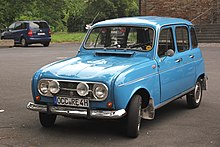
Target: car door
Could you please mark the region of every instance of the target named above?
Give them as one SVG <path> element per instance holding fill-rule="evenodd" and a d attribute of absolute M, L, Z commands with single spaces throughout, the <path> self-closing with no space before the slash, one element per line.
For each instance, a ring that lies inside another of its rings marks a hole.
<path fill-rule="evenodd" d="M 20 41 L 21 36 L 23 32 L 23 28 L 24 30 L 22 23 L 23 22 L 16 22 L 15 25 L 15 27 L 13 31 L 12 32 L 15 42 L 19 43 Z"/>
<path fill-rule="evenodd" d="M 15 23 L 14 23 L 10 25 L 4 33 L 3 31 L 3 38 L 6 39 L 14 39 L 13 36 L 13 32 L 15 25 Z"/>
<path fill-rule="evenodd" d="M 175 27 L 175 32 L 177 51 L 177 55 L 180 60 L 181 64 L 182 72 L 180 73 L 181 83 L 180 82 L 181 87 L 179 87 L 181 92 L 183 92 L 193 87 L 195 83 L 195 70 L 194 59 L 195 55 L 190 47 L 189 31 L 189 27 L 186 25 L 179 25 Z"/>
<path fill-rule="evenodd" d="M 179 94 L 180 93 L 181 81 L 182 68 L 181 67 L 181 62 L 178 61 L 181 60 L 177 55 L 176 53 L 176 49 L 174 41 L 174 27 L 169 26 L 167 27 L 163 27 L 160 32 L 158 44 L 157 57 L 159 77 L 160 77 L 161 93 L 161 102 L 165 101 Z M 168 50 L 171 50 L 175 53 L 171 56 L 167 56 L 167 52 Z"/>

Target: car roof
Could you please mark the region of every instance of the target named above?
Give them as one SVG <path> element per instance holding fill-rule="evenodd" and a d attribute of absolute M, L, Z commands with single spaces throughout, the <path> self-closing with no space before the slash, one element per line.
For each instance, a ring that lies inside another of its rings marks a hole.
<path fill-rule="evenodd" d="M 27 22 L 25 23 L 34 22 L 47 22 L 43 20 L 24 20 L 22 21 L 16 21 L 19 22 Z"/>
<path fill-rule="evenodd" d="M 109 26 L 120 25 L 143 26 L 160 27 L 168 25 L 181 24 L 192 25 L 192 23 L 191 22 L 184 19 L 178 18 L 167 17 L 149 16 L 138 16 L 136 17 L 128 17 L 113 19 L 108 20 L 99 22 L 93 25 L 94 27 L 99 26 Z"/>

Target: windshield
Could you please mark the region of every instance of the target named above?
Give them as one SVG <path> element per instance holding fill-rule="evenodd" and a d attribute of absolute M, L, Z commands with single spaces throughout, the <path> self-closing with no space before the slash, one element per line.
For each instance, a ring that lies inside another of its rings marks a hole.
<path fill-rule="evenodd" d="M 42 29 L 49 28 L 49 27 L 46 22 L 30 22 L 30 28 L 33 29 Z"/>
<path fill-rule="evenodd" d="M 124 27 L 120 26 L 114 27 L 116 26 L 112 27 L 102 27 L 94 28 L 90 33 L 85 43 L 85 48 L 90 49 L 94 49 L 98 48 L 109 49 L 107 48 L 113 49 L 111 48 L 118 49 L 129 49 L 134 50 L 149 51 L 152 49 L 154 40 L 154 33 L 153 29 L 146 27 L 130 27 L 126 26 Z"/>

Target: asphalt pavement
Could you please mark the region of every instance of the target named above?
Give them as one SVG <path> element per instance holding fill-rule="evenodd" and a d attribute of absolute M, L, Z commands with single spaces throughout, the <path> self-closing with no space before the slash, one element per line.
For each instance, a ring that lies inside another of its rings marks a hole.
<path fill-rule="evenodd" d="M 66 58 L 75 56 L 79 48 L 79 44 L 64 43 L 66 44 L 52 44 L 46 48 L 39 45 L 27 47 L 0 48 L 0 147 L 7 147 L 16 146 L 20 147 L 49 146 L 58 147 L 62 146 L 69 147 L 82 147 L 86 146 L 90 147 L 117 146 L 128 146 L 132 147 L 139 146 L 181 146 L 204 147 L 208 146 L 219 147 L 220 145 L 220 84 L 220 44 L 210 46 L 206 44 L 201 45 L 204 58 L 205 58 L 206 70 L 209 78 L 208 83 L 208 90 L 204 92 L 202 102 L 199 108 L 191 110 L 187 108 L 185 97 L 175 101 L 157 110 L 155 119 L 150 121 L 148 120 L 143 120 L 139 137 L 135 139 L 127 138 L 125 134 L 125 125 L 123 120 L 94 120 L 72 119 L 59 116 L 54 127 L 49 129 L 42 128 L 38 119 L 38 113 L 26 109 L 27 102 L 32 101 L 31 88 L 31 79 L 35 71 L 41 67 L 49 63 Z"/>

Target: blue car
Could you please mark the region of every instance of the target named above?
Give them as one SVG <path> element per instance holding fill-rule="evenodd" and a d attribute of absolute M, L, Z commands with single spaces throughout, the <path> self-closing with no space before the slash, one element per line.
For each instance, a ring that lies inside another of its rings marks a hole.
<path fill-rule="evenodd" d="M 127 131 L 127 135 L 134 138 L 138 136 L 142 119 L 154 119 L 155 114 L 155 110 L 176 99 L 186 96 L 187 105 L 191 108 L 198 108 L 201 102 L 203 90 L 206 90 L 206 84 L 207 78 L 204 67 L 204 61 L 197 41 L 194 27 L 192 23 L 186 20 L 175 18 L 143 16 L 141 17 L 131 17 L 108 20 L 96 23 L 89 29 L 86 37 L 81 46 L 78 54 L 74 57 L 52 63 L 40 69 L 34 74 L 32 82 L 32 92 L 34 102 L 29 102 L 27 106 L 28 110 L 38 111 L 40 121 L 43 127 L 50 127 L 54 125 L 57 115 L 60 115 L 73 118 L 98 119 L 117 119 L 126 118 Z"/>
<path fill-rule="evenodd" d="M 51 31 L 49 26 L 47 22 L 45 21 L 19 21 L 12 24 L 2 33 L 1 38 L 2 39 L 13 39 L 15 43 L 16 44 L 20 44 L 23 46 L 27 46 L 30 44 L 34 44 L 39 43 L 44 45 L 42 46 L 48 47 L 50 43 L 51 39 Z"/>

